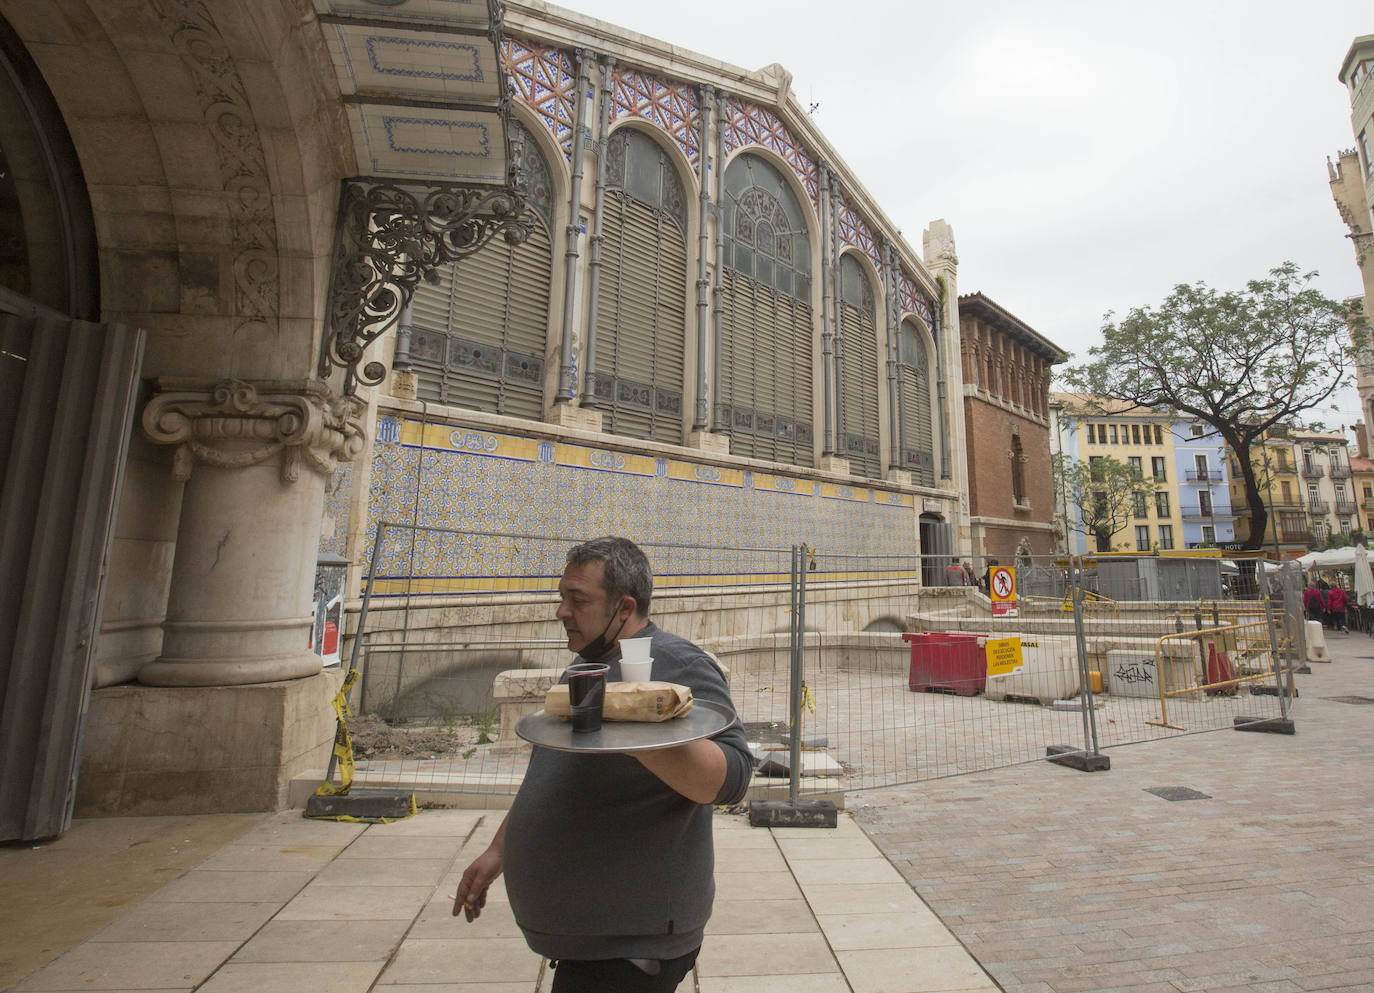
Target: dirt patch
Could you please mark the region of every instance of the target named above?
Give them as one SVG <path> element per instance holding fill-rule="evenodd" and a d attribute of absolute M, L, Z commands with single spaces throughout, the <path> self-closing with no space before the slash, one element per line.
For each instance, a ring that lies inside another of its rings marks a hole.
<path fill-rule="evenodd" d="M 391 725 L 376 715 L 362 715 L 348 718 L 348 724 L 356 759 L 385 758 L 422 758 L 464 752 L 477 747 L 483 728 L 469 720 L 439 725 Z"/>

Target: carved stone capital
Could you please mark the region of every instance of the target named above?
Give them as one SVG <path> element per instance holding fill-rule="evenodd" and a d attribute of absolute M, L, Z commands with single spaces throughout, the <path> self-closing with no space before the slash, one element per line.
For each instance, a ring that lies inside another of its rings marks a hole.
<path fill-rule="evenodd" d="M 297 481 L 301 465 L 324 476 L 331 476 L 339 463 L 352 461 L 362 453 L 366 442 L 362 419 L 367 405 L 355 396 L 337 396 L 322 381 L 221 381 L 163 378 L 156 381 L 157 394 L 147 403 L 142 416 L 143 432 L 155 443 L 176 446 L 172 471 L 176 479 L 187 480 L 196 461 L 220 468 L 243 468 L 279 458 L 282 483 Z"/>

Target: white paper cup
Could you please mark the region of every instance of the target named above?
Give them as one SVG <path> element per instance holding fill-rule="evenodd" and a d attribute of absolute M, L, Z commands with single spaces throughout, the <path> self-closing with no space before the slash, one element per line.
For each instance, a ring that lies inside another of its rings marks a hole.
<path fill-rule="evenodd" d="M 650 682 L 653 659 L 649 658 L 638 660 L 630 660 L 622 657 L 620 664 L 622 682 Z"/>
<path fill-rule="evenodd" d="M 623 639 L 619 643 L 623 659 L 633 662 L 650 659 L 651 643 L 652 638 L 644 637 L 643 638 Z"/>

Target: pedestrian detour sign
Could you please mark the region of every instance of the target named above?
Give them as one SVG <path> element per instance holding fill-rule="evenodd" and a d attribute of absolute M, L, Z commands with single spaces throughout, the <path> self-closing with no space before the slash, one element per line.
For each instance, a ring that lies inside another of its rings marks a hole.
<path fill-rule="evenodd" d="M 991 569 L 989 590 L 993 616 L 1018 616 L 1019 610 L 1014 567 L 996 566 Z"/>
<path fill-rule="evenodd" d="M 988 639 L 985 645 L 986 668 L 988 678 L 1011 675 L 1022 670 L 1024 663 L 1020 636 L 1006 638 Z"/>

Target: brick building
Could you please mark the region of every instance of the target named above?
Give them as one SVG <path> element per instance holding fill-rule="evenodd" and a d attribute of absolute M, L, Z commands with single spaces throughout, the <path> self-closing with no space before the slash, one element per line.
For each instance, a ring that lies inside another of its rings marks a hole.
<path fill-rule="evenodd" d="M 1010 562 L 1016 555 L 1054 553 L 1056 542 L 1049 434 L 1049 389 L 1052 366 L 1066 361 L 1068 354 L 980 292 L 959 296 L 960 333 L 964 392 L 963 400 L 970 500 L 971 547 L 974 556 L 991 556 Z"/>

